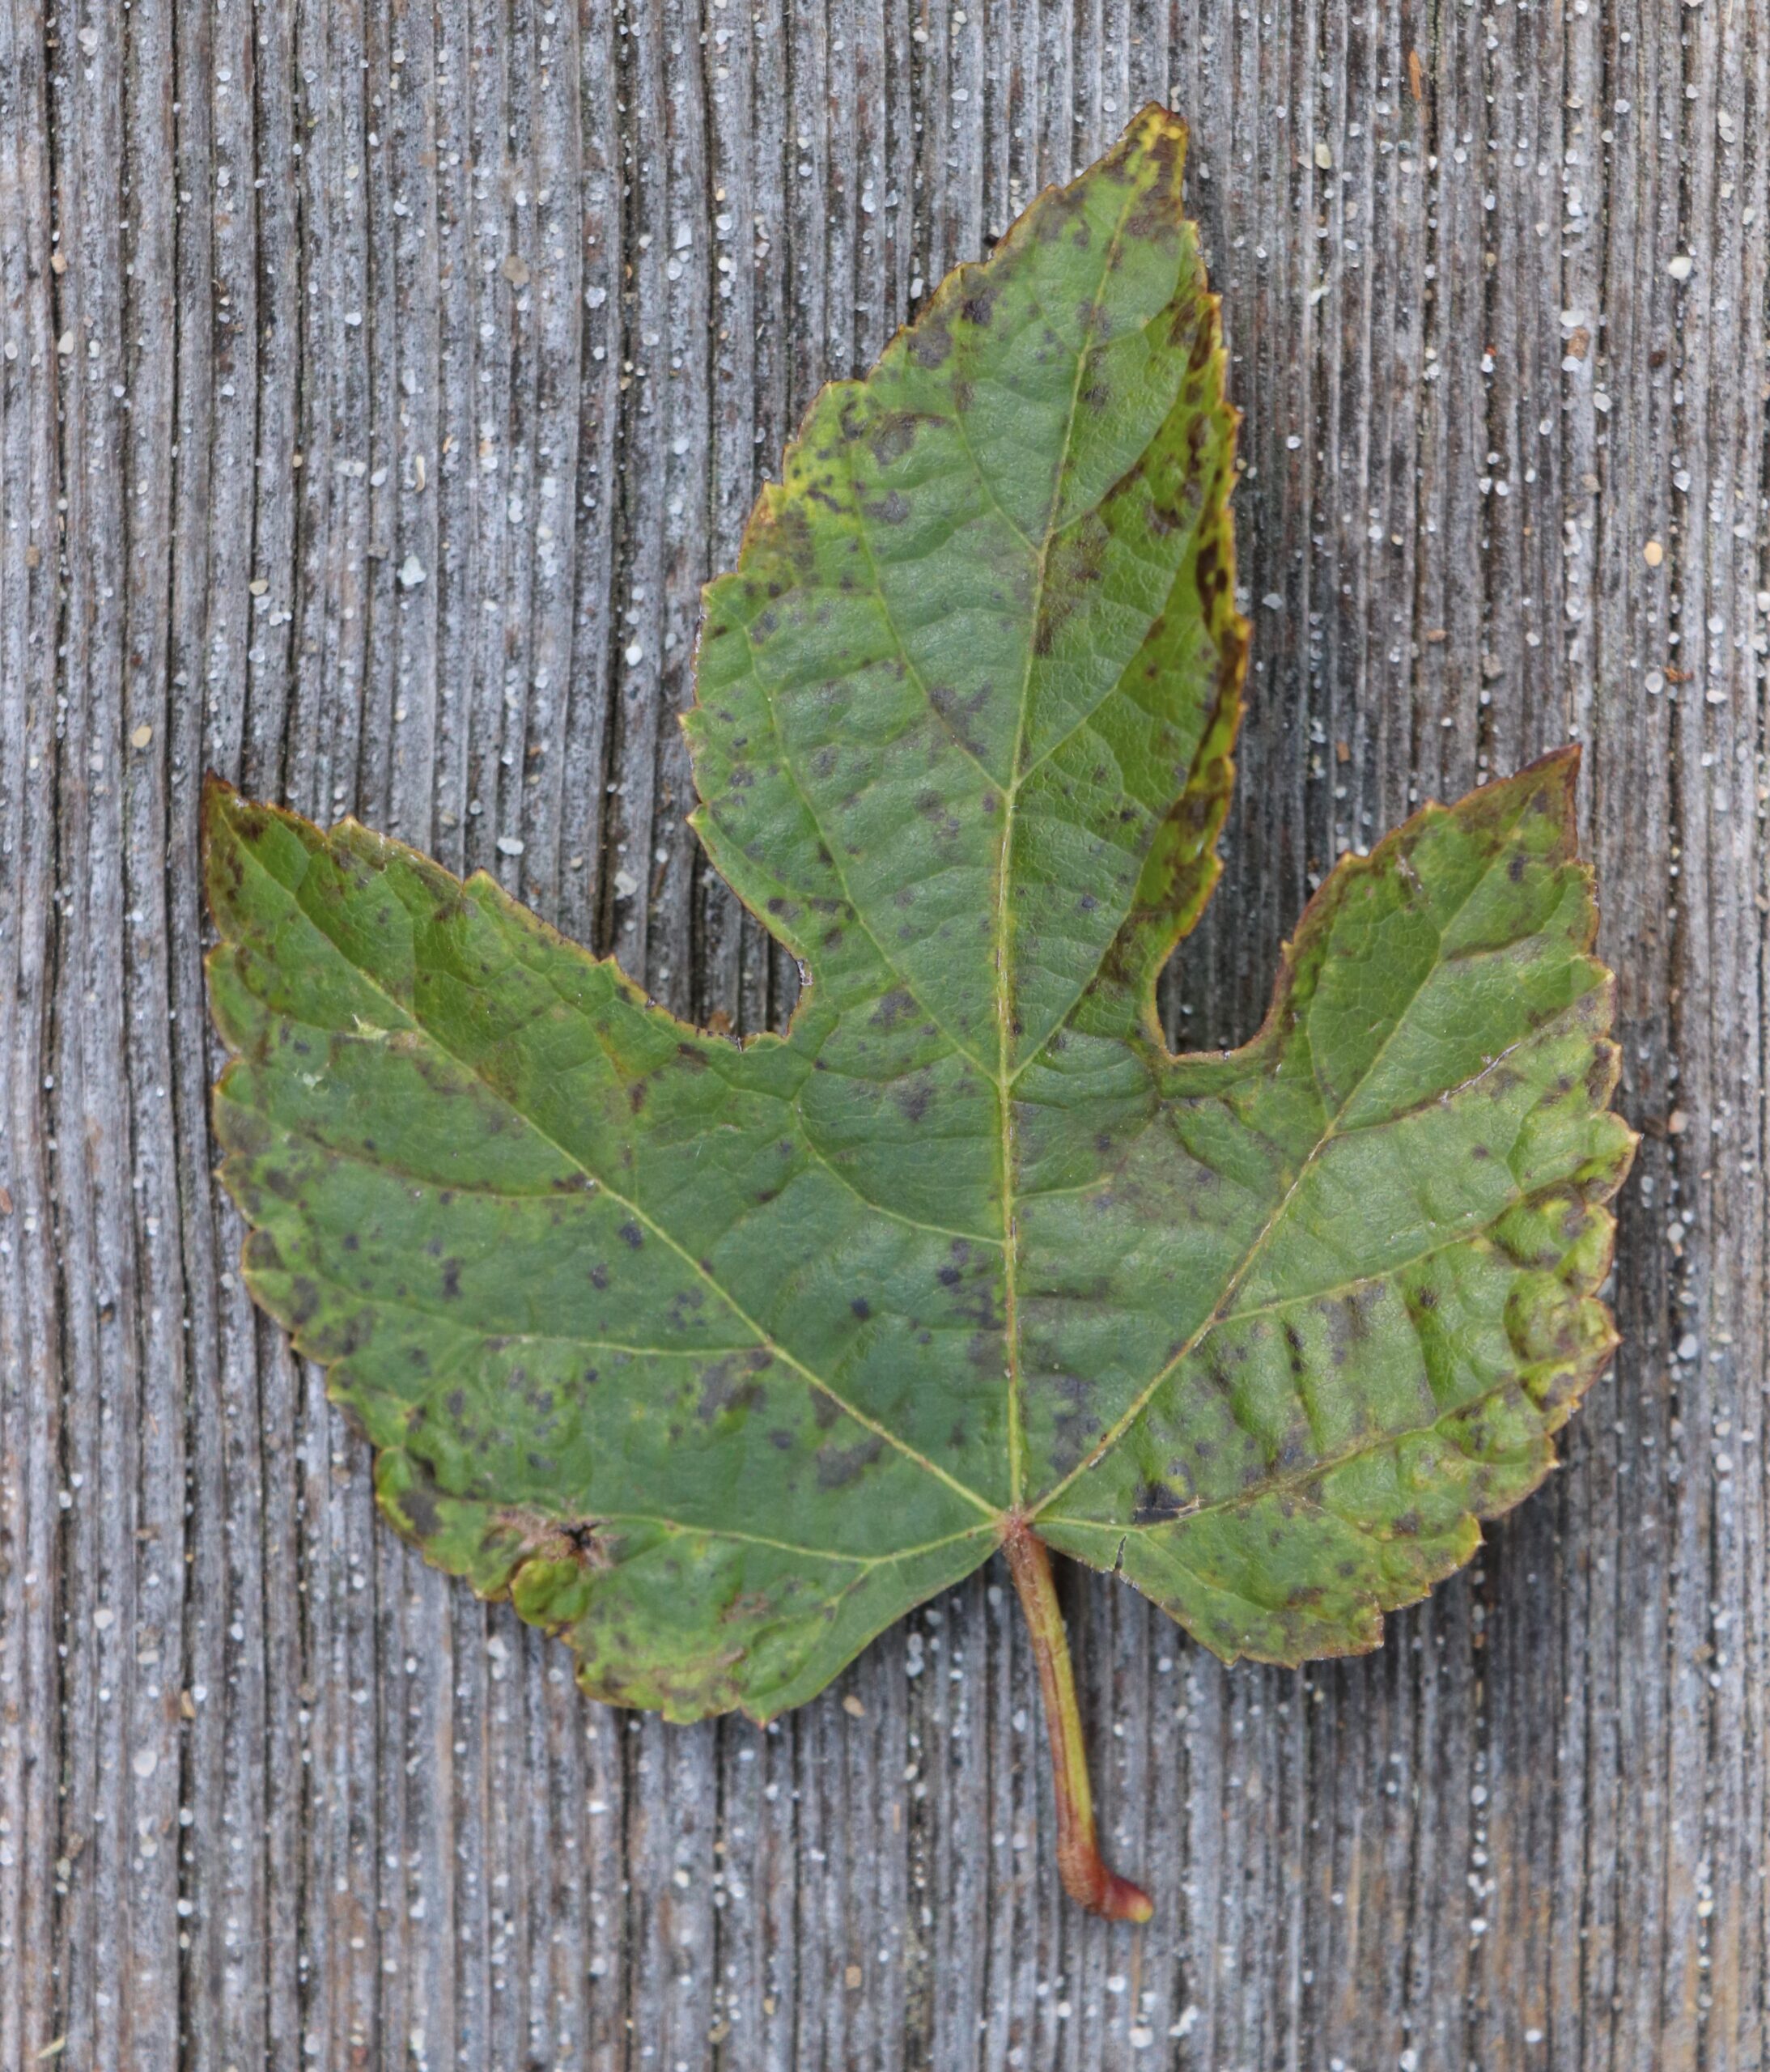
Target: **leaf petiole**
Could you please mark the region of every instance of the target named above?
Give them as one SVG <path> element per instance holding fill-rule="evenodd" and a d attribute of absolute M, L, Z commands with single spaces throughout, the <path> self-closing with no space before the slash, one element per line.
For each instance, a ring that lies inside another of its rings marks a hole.
<path fill-rule="evenodd" d="M 1057 1861 L 1065 1891 L 1084 1907 L 1106 1918 L 1141 1923 L 1152 1918 L 1153 1905 L 1144 1890 L 1110 1870 L 1099 1853 L 1086 1752 L 1067 1635 L 1046 1547 L 1022 1518 L 1015 1518 L 1006 1525 L 1002 1543 L 1025 1614 L 1038 1671 L 1053 1766 L 1058 1820 Z"/>

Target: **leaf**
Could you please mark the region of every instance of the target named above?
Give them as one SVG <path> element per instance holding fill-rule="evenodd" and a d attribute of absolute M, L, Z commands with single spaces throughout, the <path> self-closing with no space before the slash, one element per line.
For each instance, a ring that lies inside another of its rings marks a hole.
<path fill-rule="evenodd" d="M 1234 442 L 1216 313 L 1179 195 L 1183 128 L 1152 108 L 1099 166 L 1032 206 L 986 265 L 960 268 L 866 380 L 826 388 L 752 518 L 736 571 L 709 588 L 690 741 L 702 803 L 694 824 L 727 881 L 803 963 L 809 983 L 787 1034 L 736 1044 L 681 1024 L 507 896 L 346 821 L 328 832 L 212 783 L 206 803 L 213 1008 L 233 1059 L 214 1097 L 224 1178 L 248 1221 L 247 1278 L 374 1443 L 381 1505 L 431 1560 L 571 1643 L 586 1691 L 686 1720 L 736 1706 L 762 1720 L 811 1696 L 883 1628 L 1004 1548 L 1030 1619 L 1056 1760 L 1060 1861 L 1069 1889 L 1102 1912 L 1144 1918 L 1148 1902 L 1098 1860 L 1072 1673 L 1046 1549 L 1123 1573 L 1216 1653 L 1287 1662 L 1375 1645 L 1383 1611 L 1420 1597 L 1551 1467 L 1551 1439 L 1613 1345 L 1599 1286 L 1632 1137 L 1607 1108 L 1616 1074 L 1588 872 L 1575 858 L 1572 751 L 1409 822 L 1365 858 L 1344 859 L 1303 915 L 1260 1034 L 1231 1054 L 1171 1057 L 1154 1016 L 1156 978 L 1213 885 L 1245 655 L 1227 510 Z"/>

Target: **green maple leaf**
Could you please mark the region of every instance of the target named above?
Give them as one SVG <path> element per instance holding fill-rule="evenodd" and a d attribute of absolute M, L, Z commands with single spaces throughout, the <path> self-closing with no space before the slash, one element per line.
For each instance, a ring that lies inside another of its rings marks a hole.
<path fill-rule="evenodd" d="M 1216 1654 L 1286 1662 L 1375 1645 L 1383 1611 L 1420 1597 L 1551 1469 L 1551 1439 L 1614 1344 L 1599 1286 L 1632 1138 L 1611 1113 L 1610 975 L 1594 959 L 1590 874 L 1574 857 L 1571 753 L 1413 818 L 1366 858 L 1343 860 L 1303 915 L 1261 1032 L 1233 1053 L 1171 1056 L 1154 1016 L 1157 976 L 1212 889 L 1244 664 L 1227 504 L 1234 439 L 1216 313 L 1180 196 L 1182 125 L 1153 108 L 1077 183 L 1038 199 L 983 266 L 961 268 L 865 380 L 826 388 L 754 513 L 736 571 L 709 588 L 690 739 L 702 839 L 728 883 L 804 964 L 809 982 L 788 1033 L 737 1044 L 682 1025 L 479 875 L 467 882 L 349 821 L 327 832 L 213 783 L 206 805 L 214 1015 L 234 1057 L 214 1097 L 224 1178 L 248 1222 L 248 1280 L 374 1442 L 380 1504 L 429 1559 L 570 1641 L 588 1692 L 686 1720 L 736 1706 L 763 1720 L 810 1697 L 881 1630 L 1004 1547 L 1032 1622 L 1057 1766 L 1060 1859 L 1069 1888 L 1101 1911 L 1144 1918 L 1148 1902 L 1100 1864 L 1049 1548 L 1125 1576 Z"/>

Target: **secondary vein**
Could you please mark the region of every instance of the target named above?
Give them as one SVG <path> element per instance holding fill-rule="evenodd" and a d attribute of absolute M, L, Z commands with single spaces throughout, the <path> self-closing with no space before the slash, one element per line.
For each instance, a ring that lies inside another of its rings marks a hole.
<path fill-rule="evenodd" d="M 1036 1516 L 1050 1508 L 1072 1484 L 1107 1454 L 1144 1412 L 1160 1387 L 1225 1316 L 1229 1303 L 1247 1277 L 1309 1172 L 1338 1135 L 1339 1122 L 1359 1091 L 1368 1082 L 1442 960 L 1437 953 L 1366 1064 L 1340 1100 L 1338 1108 L 1326 1119 L 1322 1134 L 1312 1146 L 1225 1282 L 1222 1293 L 1196 1328 L 1146 1385 L 1093 1450 L 1041 1499 L 1033 1514 Z M 1500 861 L 1498 851 L 1437 928 L 1441 948 L 1445 927 L 1471 899 Z M 1294 975 L 1294 965 L 1285 975 Z"/>
<path fill-rule="evenodd" d="M 452 1048 L 329 936 L 295 892 L 276 878 L 247 843 L 240 847 L 261 874 L 291 898 L 306 919 L 406 1025 L 416 1030 L 443 1055 L 481 1084 L 611 1199 L 619 1204 L 675 1253 L 756 1336 L 759 1345 L 772 1352 L 860 1425 L 904 1455 L 990 1518 L 997 1515 L 995 1506 L 877 1420 L 859 1409 L 765 1329 L 686 1247 L 635 1201 L 620 1192 L 588 1165 L 579 1154 L 512 1104 L 486 1080 L 473 1063 Z M 608 1048 L 592 1017 L 585 1017 L 586 1024 L 606 1056 Z"/>

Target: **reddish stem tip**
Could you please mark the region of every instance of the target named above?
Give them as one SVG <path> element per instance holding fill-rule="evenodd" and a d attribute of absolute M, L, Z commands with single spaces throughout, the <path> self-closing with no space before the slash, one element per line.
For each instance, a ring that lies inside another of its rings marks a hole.
<path fill-rule="evenodd" d="M 1016 1518 L 1004 1533 L 1003 1547 L 1021 1599 L 1038 1667 L 1052 1758 L 1058 1824 L 1057 1857 L 1064 1889 L 1082 1906 L 1105 1918 L 1142 1923 L 1152 1917 L 1153 1904 L 1143 1889 L 1108 1869 L 1099 1853 L 1087 1762 L 1070 1654 L 1046 1548 L 1024 1521 Z"/>
<path fill-rule="evenodd" d="M 1140 1924 L 1150 1921 L 1154 1913 L 1153 1903 L 1141 1887 L 1107 1869 L 1105 1872 L 1105 1889 L 1094 1910 L 1106 1918 Z"/>

